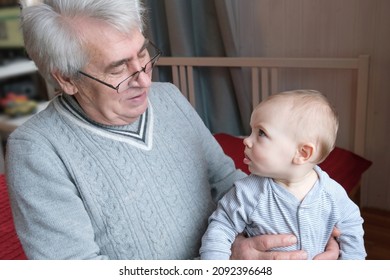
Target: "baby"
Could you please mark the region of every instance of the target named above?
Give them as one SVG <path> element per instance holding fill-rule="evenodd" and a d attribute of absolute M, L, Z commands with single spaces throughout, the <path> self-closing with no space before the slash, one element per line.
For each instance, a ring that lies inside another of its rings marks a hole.
<path fill-rule="evenodd" d="M 337 114 L 324 95 L 317 91 L 309 90 L 295 90 L 272 95 L 257 106 L 251 116 L 251 135 L 244 139 L 245 151 L 244 163 L 248 165 L 251 175 L 236 182 L 232 189 L 221 199 L 215 212 L 210 216 L 208 228 L 202 239 L 202 245 L 200 251 L 201 259 L 229 259 L 231 253 L 230 248 L 237 234 L 242 233 L 248 236 L 271 234 L 294 233 L 299 242 L 288 247 L 276 248 L 277 251 L 306 250 L 309 260 L 323 252 L 334 228 L 337 227 L 342 234 L 339 238 L 340 252 L 340 259 L 366 259 L 363 236 L 363 223 L 358 206 L 351 201 L 343 188 L 318 166 L 334 148 L 338 129 L 338 121 Z"/>

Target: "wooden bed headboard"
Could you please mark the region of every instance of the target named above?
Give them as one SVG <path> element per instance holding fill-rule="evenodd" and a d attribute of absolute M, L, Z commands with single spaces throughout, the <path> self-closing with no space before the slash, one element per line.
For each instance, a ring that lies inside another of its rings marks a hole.
<path fill-rule="evenodd" d="M 170 66 L 172 71 L 172 82 L 177 86 L 195 108 L 194 67 L 215 67 L 238 68 L 246 68 L 250 70 L 251 80 L 251 88 L 252 108 L 256 105 L 264 98 L 273 93 L 278 92 L 278 76 L 281 70 L 286 69 L 311 69 L 350 70 L 356 72 L 356 94 L 354 108 L 354 123 L 353 152 L 364 157 L 367 111 L 368 84 L 369 74 L 369 55 L 361 55 L 355 58 L 271 58 L 249 57 L 161 57 L 156 66 Z"/>

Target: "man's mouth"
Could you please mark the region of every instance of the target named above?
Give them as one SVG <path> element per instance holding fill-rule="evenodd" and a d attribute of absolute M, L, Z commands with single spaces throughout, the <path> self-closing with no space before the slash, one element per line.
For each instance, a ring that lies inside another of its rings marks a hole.
<path fill-rule="evenodd" d="M 133 96 L 126 97 L 127 102 L 128 101 L 135 102 L 143 102 L 143 101 L 146 97 L 146 91 L 145 91 L 141 93 Z"/>

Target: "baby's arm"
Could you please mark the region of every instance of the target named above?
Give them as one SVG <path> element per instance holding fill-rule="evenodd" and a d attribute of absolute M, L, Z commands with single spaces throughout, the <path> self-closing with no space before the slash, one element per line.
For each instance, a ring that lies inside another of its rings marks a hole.
<path fill-rule="evenodd" d="M 219 202 L 216 211 L 209 217 L 209 225 L 207 230 L 202 239 L 202 245 L 200 251 L 201 259 L 229 259 L 231 254 L 231 247 L 237 235 L 243 231 L 248 221 L 249 217 L 248 213 L 252 213 L 254 205 L 253 207 L 244 196 L 248 195 L 234 186 Z"/>
<path fill-rule="evenodd" d="M 344 260 L 348 259 L 353 260 L 365 259 L 367 255 L 364 245 L 364 240 L 363 219 L 361 216 L 359 208 L 348 196 L 344 188 L 336 183 L 338 185 L 334 187 L 334 196 L 336 200 L 335 203 L 338 213 L 339 217 L 337 224 L 335 225 L 340 232 L 340 237 L 339 235 L 338 240 L 340 247 L 340 252 L 339 259 Z"/>
<path fill-rule="evenodd" d="M 343 214 L 342 219 L 336 226 L 340 229 L 341 233 L 339 238 L 340 250 L 340 255 L 339 259 L 344 260 L 348 259 L 355 260 L 363 260 L 367 257 L 366 251 L 364 245 L 364 240 L 363 219 L 360 214 L 359 207 L 355 204 L 347 197 L 346 201 L 344 202 L 345 208 L 342 212 Z"/>

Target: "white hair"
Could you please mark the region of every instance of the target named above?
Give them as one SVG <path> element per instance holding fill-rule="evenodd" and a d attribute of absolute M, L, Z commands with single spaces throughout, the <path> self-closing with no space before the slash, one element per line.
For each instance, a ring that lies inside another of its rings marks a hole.
<path fill-rule="evenodd" d="M 57 71 L 65 76 L 72 77 L 76 76 L 79 70 L 83 68 L 88 62 L 88 54 L 83 44 L 83 37 L 79 31 L 74 19 L 78 18 L 89 18 L 106 22 L 122 32 L 127 33 L 136 28 L 143 31 L 143 16 L 144 10 L 139 0 L 117 0 L 113 1 L 105 0 L 21 0 L 21 24 L 26 52 L 35 63 L 43 77 L 57 86 L 55 81 L 50 74 L 54 71 Z"/>

